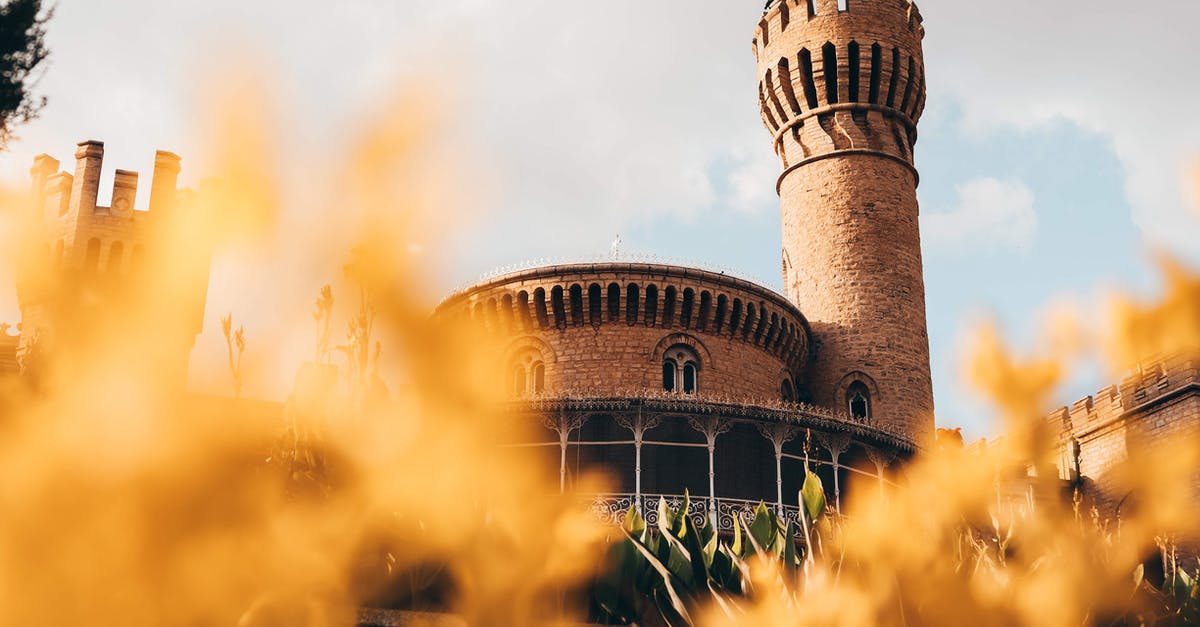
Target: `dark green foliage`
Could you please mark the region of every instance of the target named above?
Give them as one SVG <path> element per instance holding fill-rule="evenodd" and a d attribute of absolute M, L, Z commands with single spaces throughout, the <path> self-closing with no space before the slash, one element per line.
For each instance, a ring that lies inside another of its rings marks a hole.
<path fill-rule="evenodd" d="M 650 528 L 635 507 L 628 510 L 622 527 L 623 537 L 610 544 L 607 564 L 592 586 L 592 620 L 606 624 L 670 625 L 692 625 L 695 608 L 708 604 L 729 608 L 741 597 L 752 596 L 747 559 L 755 555 L 763 555 L 781 562 L 786 572 L 796 573 L 802 564 L 803 552 L 797 541 L 801 533 L 790 523 L 785 523 L 761 502 L 748 523 L 739 515 L 731 538 L 720 538 L 707 517 L 699 527 L 688 515 L 689 501 L 687 496 L 681 509 L 673 510 L 660 500 L 656 527 Z M 825 514 L 824 494 L 819 479 L 810 474 L 814 484 L 806 483 L 806 510 L 811 505 L 819 518 Z M 817 510 L 816 490 L 821 493 Z M 806 521 L 810 526 L 816 518 Z"/>
<path fill-rule="evenodd" d="M 35 71 L 46 59 L 49 53 L 45 43 L 46 25 L 53 13 L 53 8 L 44 8 L 42 0 L 0 0 L 0 88 L 0 149 L 4 148 L 13 137 L 14 128 L 36 118 L 46 101 L 44 97 L 37 97 L 32 93 L 37 81 Z"/>

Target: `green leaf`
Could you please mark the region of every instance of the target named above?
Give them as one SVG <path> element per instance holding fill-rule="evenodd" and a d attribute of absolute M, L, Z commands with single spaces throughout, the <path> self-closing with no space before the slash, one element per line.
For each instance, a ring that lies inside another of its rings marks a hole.
<path fill-rule="evenodd" d="M 826 507 L 826 499 L 822 482 L 818 475 L 810 471 L 808 472 L 800 494 L 802 502 L 808 515 L 810 521 L 815 522 L 823 513 Z"/>
<path fill-rule="evenodd" d="M 795 532 L 792 522 L 789 521 L 784 532 L 782 560 L 783 560 L 785 572 L 791 573 L 795 571 L 799 564 L 798 556 L 796 551 Z"/>
<path fill-rule="evenodd" d="M 741 512 L 739 510 L 734 512 L 734 537 L 730 548 L 734 556 L 741 557 L 743 554 L 743 547 L 741 529 Z"/>
<path fill-rule="evenodd" d="M 760 502 L 760 504 L 756 510 L 754 519 L 749 528 L 749 533 L 756 546 L 756 552 L 760 552 L 768 550 L 773 546 L 776 534 L 777 523 L 773 515 L 764 503 Z"/>
<path fill-rule="evenodd" d="M 682 539 L 687 532 L 687 525 L 683 523 L 688 517 L 690 510 L 690 497 L 689 492 L 685 487 L 684 494 L 684 500 L 682 508 L 678 513 L 676 520 L 675 530 L 678 537 Z"/>
<path fill-rule="evenodd" d="M 663 582 L 665 592 L 671 609 L 683 619 L 689 625 L 693 624 L 686 607 L 676 590 L 670 570 L 652 553 L 635 538 L 627 535 L 627 538 L 661 577 Z"/>
<path fill-rule="evenodd" d="M 683 522 L 685 529 L 685 534 L 682 541 L 690 556 L 693 579 L 697 588 L 707 588 L 710 577 L 708 568 L 710 563 L 705 553 L 705 548 L 701 545 L 700 536 L 691 517 L 683 516 Z"/>
<path fill-rule="evenodd" d="M 658 507 L 658 515 L 657 526 L 660 532 L 665 535 L 672 535 L 674 514 L 668 506 L 665 497 L 660 497 Z"/>
<path fill-rule="evenodd" d="M 759 538 L 756 534 L 755 529 L 756 524 L 761 529 L 766 530 L 762 533 L 772 534 L 769 512 L 765 513 L 765 507 L 760 504 L 754 520 L 746 529 L 745 537 L 749 544 L 748 555 L 765 553 L 765 548 Z M 740 524 L 745 525 L 746 523 L 739 519 Z"/>
<path fill-rule="evenodd" d="M 646 526 L 645 521 L 637 509 L 636 504 L 632 504 L 627 511 L 623 523 L 623 528 L 632 535 L 639 536 L 645 531 Z"/>
<path fill-rule="evenodd" d="M 715 555 L 719 544 L 719 539 L 715 534 L 709 535 L 705 541 L 704 538 L 704 532 L 700 531 L 700 536 L 703 542 L 702 551 L 706 567 L 711 567 Z"/>

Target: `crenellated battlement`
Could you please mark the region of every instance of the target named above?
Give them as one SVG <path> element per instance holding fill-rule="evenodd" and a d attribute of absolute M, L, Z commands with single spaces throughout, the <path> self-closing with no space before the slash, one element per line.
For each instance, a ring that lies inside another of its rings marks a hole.
<path fill-rule="evenodd" d="M 1084 437 L 1089 433 L 1107 426 L 1123 418 L 1135 418 L 1147 413 L 1153 413 L 1153 405 L 1190 390 L 1200 391 L 1200 358 L 1177 356 L 1142 363 L 1119 384 L 1107 386 L 1094 395 L 1078 400 L 1069 407 L 1063 407 L 1051 413 L 1049 420 L 1056 427 L 1061 427 L 1064 439 Z"/>
<path fill-rule="evenodd" d="M 104 143 L 96 140 L 88 140 L 78 144 L 75 154 L 76 161 L 74 174 L 59 170 L 60 162 L 49 155 L 43 154 L 36 157 L 30 171 L 35 201 L 44 218 L 85 219 L 93 215 L 106 215 L 132 220 L 144 213 L 134 211 L 139 179 L 139 172 L 121 169 L 115 169 L 110 206 L 98 206 L 99 187 L 103 164 Z M 171 152 L 157 151 L 153 176 L 150 212 L 168 210 L 174 198 L 178 175 L 180 158 Z M 159 190 L 156 202 L 154 190 Z"/>
<path fill-rule="evenodd" d="M 924 29 L 920 12 L 910 0 L 779 0 L 769 5 L 757 28 L 754 47 L 759 64 L 759 105 L 764 124 L 773 136 L 773 147 L 783 163 L 783 178 L 803 164 L 837 154 L 872 153 L 899 161 L 912 169 L 918 122 L 925 108 L 926 83 L 921 45 Z"/>
<path fill-rule="evenodd" d="M 39 216 L 51 261 L 55 266 L 104 272 L 110 270 L 126 271 L 140 257 L 147 223 L 155 215 L 170 211 L 175 201 L 180 158 L 172 153 L 160 150 L 156 154 L 148 211 L 135 211 L 140 177 L 138 171 L 115 169 L 109 206 L 100 205 L 98 201 L 104 154 L 104 142 L 87 139 L 76 146 L 74 173 L 59 170 L 61 162 L 45 153 L 36 157 L 30 171 L 34 204 Z"/>
<path fill-rule="evenodd" d="M 752 44 L 757 57 L 760 48 L 766 48 L 772 39 L 787 33 L 790 28 L 822 18 L 849 18 L 857 16 L 859 11 L 866 7 L 873 18 L 877 19 L 887 12 L 895 12 L 891 17 L 901 23 L 911 32 L 923 39 L 924 35 L 923 17 L 917 5 L 912 0 L 774 0 L 765 7 L 762 19 L 756 29 Z"/>
<path fill-rule="evenodd" d="M 31 245 L 18 271 L 17 292 L 22 314 L 20 356 L 22 360 L 34 347 L 78 341 L 89 336 L 88 321 L 104 324 L 105 317 L 147 288 L 151 269 L 163 267 L 159 255 L 171 245 L 162 245 L 163 226 L 174 216 L 185 216 L 187 211 L 177 207 L 180 156 L 164 151 L 156 151 L 147 210 L 135 210 L 141 178 L 136 170 L 114 169 L 110 203 L 106 206 L 99 203 L 105 143 L 90 139 L 76 145 L 74 171 L 59 170 L 63 163 L 47 154 L 35 156 L 30 172 L 33 216 L 40 232 L 25 241 Z M 196 299 L 178 298 L 186 289 L 175 294 L 175 304 L 191 310 L 181 314 L 178 346 L 165 347 L 163 367 L 175 374 L 168 378 L 181 384 L 186 374 L 187 348 L 201 329 L 208 278 L 208 261 L 200 258 L 181 265 L 171 264 L 172 284 L 186 287 Z M 62 334 L 63 318 L 71 320 L 68 334 Z"/>

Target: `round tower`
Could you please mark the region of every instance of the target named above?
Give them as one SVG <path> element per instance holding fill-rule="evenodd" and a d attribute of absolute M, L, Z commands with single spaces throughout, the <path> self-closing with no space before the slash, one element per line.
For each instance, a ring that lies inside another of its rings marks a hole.
<path fill-rule="evenodd" d="M 754 49 L 758 62 L 760 111 L 784 168 L 776 186 L 781 199 L 783 230 L 783 275 L 786 294 L 809 318 L 815 342 L 815 360 L 805 384 L 813 403 L 840 408 L 919 443 L 932 438 L 933 406 L 916 192 L 918 181 L 912 150 L 926 94 L 922 49 L 923 27 L 918 8 L 908 0 L 774 0 L 768 4 L 755 35 Z"/>

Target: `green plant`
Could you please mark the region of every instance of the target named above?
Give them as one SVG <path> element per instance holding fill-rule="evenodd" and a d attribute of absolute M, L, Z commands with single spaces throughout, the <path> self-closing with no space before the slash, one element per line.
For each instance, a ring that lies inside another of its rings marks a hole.
<path fill-rule="evenodd" d="M 750 521 L 741 513 L 735 516 L 732 536 L 722 539 L 707 516 L 699 527 L 689 515 L 690 499 L 687 494 L 681 509 L 671 509 L 663 499 L 658 504 L 656 525 L 650 527 L 635 506 L 627 511 L 620 535 L 609 548 L 605 570 L 593 583 L 591 590 L 592 619 L 608 624 L 668 625 L 693 625 L 693 609 L 710 603 L 734 613 L 739 598 L 753 595 L 749 561 L 756 558 L 778 562 L 786 576 L 795 580 L 806 560 L 814 559 L 806 547 L 813 546 L 820 528 L 832 529 L 824 490 L 818 475 L 809 472 L 800 495 L 802 505 L 802 525 L 783 521 L 762 502 L 756 507 Z"/>

